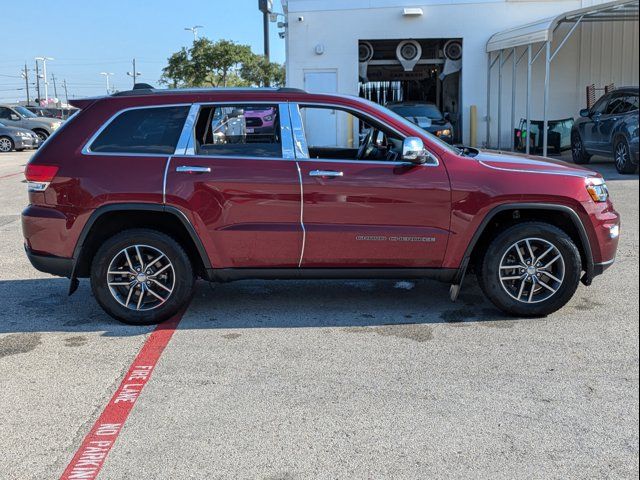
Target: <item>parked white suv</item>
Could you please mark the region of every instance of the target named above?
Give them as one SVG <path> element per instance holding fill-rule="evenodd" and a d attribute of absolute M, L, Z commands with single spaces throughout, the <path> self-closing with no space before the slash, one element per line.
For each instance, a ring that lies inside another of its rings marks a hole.
<path fill-rule="evenodd" d="M 47 139 L 51 134 L 61 126 L 62 120 L 53 118 L 39 117 L 22 106 L 0 104 L 0 122 L 7 126 L 23 128 L 31 130 L 43 141 Z"/>

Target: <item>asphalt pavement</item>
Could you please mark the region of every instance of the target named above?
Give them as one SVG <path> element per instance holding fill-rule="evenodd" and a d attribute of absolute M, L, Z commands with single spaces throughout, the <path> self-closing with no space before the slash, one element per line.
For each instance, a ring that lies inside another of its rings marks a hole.
<path fill-rule="evenodd" d="M 614 203 L 624 219 L 617 263 L 588 288 L 581 285 L 572 301 L 562 310 L 544 319 L 506 318 L 484 299 L 473 277 L 466 281 L 458 303 L 449 302 L 447 285 L 429 281 L 247 281 L 218 285 L 199 282 L 193 302 L 178 325 L 101 466 L 100 479 L 395 479 L 454 478 L 503 479 L 638 478 L 639 325 L 638 318 L 638 175 L 619 176 L 610 162 L 595 160 L 593 167 L 606 177 Z M 59 479 L 128 375 L 155 328 L 125 326 L 109 318 L 95 302 L 86 279 L 72 298 L 67 296 L 68 281 L 36 272 L 24 256 L 19 215 L 28 200 L 21 172 L 30 153 L 0 154 L 0 479 Z"/>

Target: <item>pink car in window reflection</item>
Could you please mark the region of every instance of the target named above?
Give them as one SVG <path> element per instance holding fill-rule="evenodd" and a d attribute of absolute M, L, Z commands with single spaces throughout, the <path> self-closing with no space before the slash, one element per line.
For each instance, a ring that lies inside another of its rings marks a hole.
<path fill-rule="evenodd" d="M 244 115 L 246 123 L 246 130 L 247 134 L 272 134 L 274 127 L 274 121 L 276 117 L 274 108 L 270 107 L 264 108 L 256 106 L 249 106 L 244 108 Z"/>

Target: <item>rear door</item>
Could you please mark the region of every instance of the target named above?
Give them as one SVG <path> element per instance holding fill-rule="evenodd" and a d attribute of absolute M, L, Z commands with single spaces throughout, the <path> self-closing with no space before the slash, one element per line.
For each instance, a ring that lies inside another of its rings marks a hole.
<path fill-rule="evenodd" d="M 437 162 L 421 166 L 411 165 L 400 161 L 397 155 L 404 137 L 399 132 L 378 130 L 368 152 L 362 152 L 361 145 L 365 142 L 371 126 L 367 124 L 372 118 L 362 118 L 360 112 L 329 106 L 301 105 L 292 107 L 291 111 L 294 133 L 299 134 L 296 124 L 303 124 L 305 136 L 299 139 L 297 151 L 303 186 L 303 223 L 306 234 L 301 267 L 346 267 L 357 268 L 380 267 L 441 267 L 448 239 L 450 218 L 450 186 L 445 167 Z M 332 109 L 337 121 L 337 145 L 315 145 L 310 141 L 316 138 L 312 130 L 322 126 L 313 122 L 316 109 Z"/>
<path fill-rule="evenodd" d="M 176 152 L 168 167 L 166 185 L 166 203 L 177 206 L 189 217 L 204 243 L 214 268 L 241 268 L 298 267 L 302 246 L 300 178 L 294 157 L 290 129 L 281 127 L 289 124 L 288 107 L 272 103 L 254 102 L 247 104 L 217 104 L 195 105 L 189 115 L 191 120 L 184 133 L 188 138 L 184 152 Z"/>

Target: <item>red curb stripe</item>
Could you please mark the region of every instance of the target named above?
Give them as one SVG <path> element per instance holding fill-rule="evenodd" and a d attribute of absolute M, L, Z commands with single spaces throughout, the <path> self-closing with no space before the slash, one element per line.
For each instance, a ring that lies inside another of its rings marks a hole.
<path fill-rule="evenodd" d="M 123 380 L 100 416 L 84 439 L 60 478 L 64 480 L 85 479 L 95 479 L 101 470 L 108 455 L 144 387 L 149 380 L 154 369 L 165 348 L 171 339 L 182 317 L 181 313 L 157 326 L 142 347 Z"/>
<path fill-rule="evenodd" d="M 1 176 L 0 175 L 0 179 L 8 178 L 20 175 L 24 173 L 25 172 L 18 172 L 16 173 L 9 174 Z"/>

